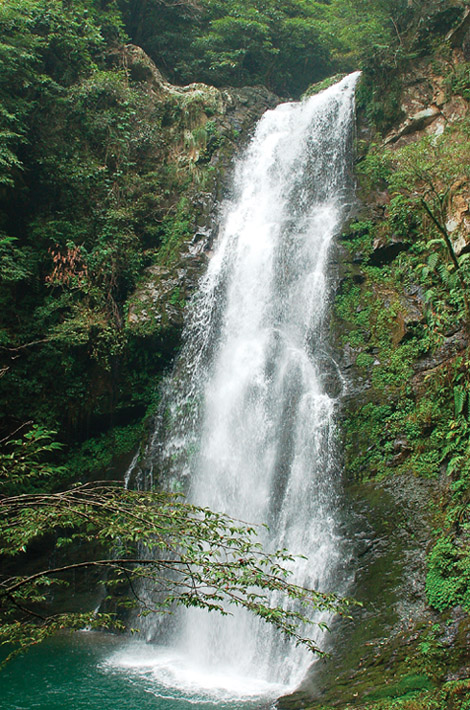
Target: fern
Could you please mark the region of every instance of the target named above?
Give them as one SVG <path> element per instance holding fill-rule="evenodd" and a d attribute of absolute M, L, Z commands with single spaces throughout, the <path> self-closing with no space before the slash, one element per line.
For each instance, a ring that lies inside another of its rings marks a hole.
<path fill-rule="evenodd" d="M 439 264 L 437 267 L 437 270 L 442 281 L 444 285 L 449 286 L 451 281 L 451 274 L 447 265 L 443 264 Z"/>
<path fill-rule="evenodd" d="M 436 290 L 433 288 L 431 288 L 426 291 L 424 295 L 424 299 L 426 302 L 430 302 L 434 300 L 436 297 Z"/>
<path fill-rule="evenodd" d="M 465 459 L 462 455 L 457 455 L 451 459 L 447 467 L 447 475 L 451 475 L 456 469 L 459 466 L 463 463 Z"/>
<path fill-rule="evenodd" d="M 427 260 L 427 263 L 430 270 L 432 270 L 436 268 L 439 258 L 439 256 L 437 252 L 432 252 L 429 256 Z"/>
<path fill-rule="evenodd" d="M 443 246 L 446 247 L 446 245 L 445 241 L 442 237 L 438 237 L 430 240 L 426 243 L 426 248 L 430 248 L 435 245 Z"/>
<path fill-rule="evenodd" d="M 454 395 L 455 415 L 458 416 L 462 413 L 466 401 L 467 395 L 466 389 L 461 385 L 455 386 L 453 391 Z"/>

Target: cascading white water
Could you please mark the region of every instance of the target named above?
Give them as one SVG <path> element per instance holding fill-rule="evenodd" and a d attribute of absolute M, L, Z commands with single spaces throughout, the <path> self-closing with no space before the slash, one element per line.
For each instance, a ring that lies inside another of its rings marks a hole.
<path fill-rule="evenodd" d="M 286 548 L 307 558 L 294 564 L 294 580 L 301 585 L 344 592 L 341 566 L 343 550 L 338 509 L 338 470 L 335 452 L 334 399 L 325 389 L 326 336 L 324 326 L 331 283 L 326 272 L 330 245 L 343 221 L 351 196 L 350 173 L 356 74 L 304 102 L 283 104 L 263 115 L 250 146 L 236 168 L 232 199 L 224 205 L 214 255 L 191 305 L 184 346 L 174 374 L 166 386 L 160 424 L 153 441 L 155 468 L 186 490 L 193 502 L 250 522 L 268 524 L 264 545 L 269 549 Z M 191 609 L 182 612 L 171 644 L 194 664 L 212 674 L 223 673 L 293 686 L 299 683 L 312 660 L 308 653 L 288 643 L 268 626 L 240 609 L 230 618 Z"/>

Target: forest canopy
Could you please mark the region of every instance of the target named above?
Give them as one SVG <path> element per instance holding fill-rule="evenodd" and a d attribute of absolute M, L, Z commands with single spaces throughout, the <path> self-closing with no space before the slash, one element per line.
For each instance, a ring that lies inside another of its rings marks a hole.
<path fill-rule="evenodd" d="M 179 82 L 204 81 L 218 86 L 224 84 L 236 85 L 260 83 L 283 95 L 299 95 L 311 83 L 338 72 L 363 68 L 379 58 L 394 63 L 406 50 L 406 33 L 413 29 L 412 38 L 427 36 L 430 29 L 445 32 L 462 13 L 461 5 L 440 0 L 280 0 L 187 0 L 181 3 L 169 0 L 121 0 L 120 4 L 126 29 L 132 40 L 143 47 L 172 80 Z"/>

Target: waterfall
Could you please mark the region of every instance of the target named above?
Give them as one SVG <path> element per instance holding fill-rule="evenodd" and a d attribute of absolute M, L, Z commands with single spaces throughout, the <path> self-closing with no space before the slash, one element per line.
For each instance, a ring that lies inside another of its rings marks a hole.
<path fill-rule="evenodd" d="M 221 208 L 219 233 L 208 269 L 189 308 L 183 347 L 174 371 L 165 386 L 159 420 L 152 444 L 153 469 L 173 488 L 186 491 L 190 501 L 250 522 L 268 525 L 262 544 L 269 550 L 287 547 L 292 554 L 305 556 L 292 567 L 296 583 L 325 591 L 344 592 L 347 581 L 343 573 L 344 543 L 339 510 L 340 483 L 336 449 L 335 416 L 337 401 L 327 385 L 333 365 L 328 350 L 327 315 L 332 283 L 327 271 L 331 243 L 344 221 L 352 196 L 351 166 L 356 72 L 328 89 L 300 103 L 286 103 L 264 114 L 247 149 L 236 167 L 231 196 Z M 299 683 L 313 659 L 306 651 L 291 644 L 263 622 L 238 609 L 229 618 L 190 608 L 179 612 L 170 643 L 175 650 L 208 675 L 222 674 L 292 687 Z M 156 630 L 147 628 L 149 639 Z M 321 632 L 316 641 L 324 645 Z"/>

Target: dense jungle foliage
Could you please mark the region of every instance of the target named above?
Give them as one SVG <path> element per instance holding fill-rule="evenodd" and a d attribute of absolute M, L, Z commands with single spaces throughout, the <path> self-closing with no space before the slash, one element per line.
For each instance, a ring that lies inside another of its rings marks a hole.
<path fill-rule="evenodd" d="M 399 118 L 401 82 L 409 62 L 437 52 L 447 32 L 459 23 L 467 3 L 445 0 L 66 0 L 4 0 L 0 4 L 0 438 L 0 477 L 4 495 L 56 491 L 77 480 L 87 481 L 121 463 L 118 457 L 134 450 L 142 437 L 145 417 L 155 409 L 156 384 L 178 348 L 179 327 L 164 321 L 139 330 L 130 321 L 134 292 L 145 279 L 146 269 L 175 262 L 182 241 L 192 236 L 196 222 L 196 195 L 214 189 L 214 169 L 208 161 L 225 140 L 218 128 L 218 108 L 207 92 L 200 101 L 159 95 L 148 81 L 148 65 L 129 64 L 130 44 L 140 45 L 172 83 L 206 82 L 217 87 L 263 84 L 281 96 L 298 98 L 312 82 L 360 68 L 364 75 L 358 99 L 361 111 L 375 132 L 375 143 L 358 165 L 363 193 L 386 193 L 388 207 L 381 213 L 366 210 L 350 228 L 344 242 L 363 272 L 348 274 L 337 302 L 338 318 L 347 323 L 342 344 L 356 349 L 356 364 L 372 382 L 372 395 L 346 422 L 347 464 L 355 478 L 393 476 L 411 468 L 419 475 L 438 479 L 445 471 L 447 486 L 440 499 L 433 499 L 436 539 L 429 554 L 428 601 L 439 612 L 458 604 L 469 610 L 470 561 L 468 539 L 469 465 L 468 287 L 470 280 L 468 252 L 454 253 L 446 224 L 448 204 L 468 180 L 469 120 L 450 127 L 436 141 L 425 138 L 391 153 L 382 146 L 381 135 Z M 461 336 L 461 349 L 417 380 L 413 364 Z M 454 66 L 449 57 L 445 69 L 448 92 L 470 98 L 469 64 Z M 425 320 L 402 317 L 403 305 L 398 294 L 418 284 L 423 293 Z M 393 257 L 377 264 L 375 242 L 393 234 Z M 38 475 L 17 476 L 12 490 L 8 472 L 23 465 Z M 180 311 L 186 296 L 175 288 L 171 302 Z M 376 294 L 389 293 L 386 309 Z M 367 443 L 373 436 L 379 444 L 371 449 Z M 61 446 L 51 443 L 51 430 Z"/>
<path fill-rule="evenodd" d="M 398 0 L 354 0 L 252 0 L 188 0 L 184 3 L 154 2 L 121 2 L 126 29 L 131 37 L 146 50 L 175 82 L 205 81 L 216 86 L 224 84 L 262 83 L 281 95 L 296 96 L 313 82 L 342 70 L 353 70 L 378 60 L 382 66 L 395 63 L 407 53 L 406 36 L 423 52 L 433 32 L 443 33 L 460 17 L 462 9 L 457 3 Z"/>
<path fill-rule="evenodd" d="M 470 179 L 470 122 L 465 114 L 435 134 L 419 135 L 411 142 L 391 151 L 390 146 L 374 144 L 358 166 L 362 194 L 369 196 L 360 218 L 352 223 L 345 242 L 348 252 L 362 264 L 360 280 L 350 273 L 341 290 L 336 306 L 338 316 L 349 324 L 341 337 L 343 344 L 357 351 L 356 364 L 371 388 L 364 403 L 347 422 L 348 457 L 351 473 L 358 478 L 396 476 L 411 471 L 417 477 L 439 481 L 444 473 L 445 483 L 433 503 L 436 541 L 430 553 L 426 593 L 431 606 L 441 611 L 460 604 L 470 612 L 470 577 L 469 512 L 470 494 L 469 407 L 470 399 L 468 336 L 470 325 L 470 257 L 466 235 L 467 223 L 458 219 L 467 210 Z M 434 71 L 442 75 L 449 95 L 469 99 L 469 63 L 456 66 L 442 59 L 434 62 Z M 385 195 L 385 211 L 370 210 L 370 195 Z M 378 446 L 368 447 L 371 436 Z"/>
<path fill-rule="evenodd" d="M 140 338 L 128 328 L 129 299 L 146 267 L 157 262 L 163 245 L 190 229 L 192 207 L 180 199 L 195 184 L 192 170 L 180 170 L 170 152 L 176 137 L 164 129 L 172 122 L 182 134 L 186 127 L 177 107 L 157 102 L 142 80 L 128 71 L 122 45 L 129 40 L 141 44 L 174 81 L 206 80 L 216 84 L 265 82 L 279 92 L 295 96 L 311 82 L 334 72 L 362 67 L 372 76 L 393 66 L 432 40 L 431 26 L 442 34 L 462 13 L 459 4 L 433 1 L 409 3 L 398 0 L 312 2 L 305 0 L 237 2 L 233 0 L 172 2 L 160 0 L 126 2 L 79 0 L 43 3 L 38 0 L 6 0 L 0 6 L 0 99 L 1 103 L 0 164 L 1 332 L 0 427 L 4 437 L 28 421 L 58 431 L 60 439 L 71 447 L 111 430 L 114 453 L 131 449 L 141 432 L 128 426 L 141 421 L 152 401 L 156 377 L 174 350 L 175 335 L 170 332 Z M 77 467 L 109 465 L 108 445 L 96 440 L 77 461 Z M 380 121 L 383 117 L 383 105 L 368 84 L 367 109 Z"/>

